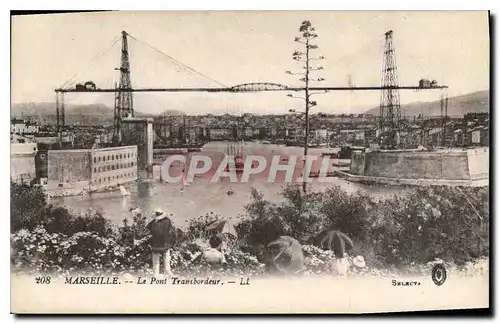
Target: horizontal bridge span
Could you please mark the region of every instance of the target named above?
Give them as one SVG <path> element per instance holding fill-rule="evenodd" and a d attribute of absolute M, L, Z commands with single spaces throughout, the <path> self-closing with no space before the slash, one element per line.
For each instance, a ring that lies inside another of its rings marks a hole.
<path fill-rule="evenodd" d="M 63 93 L 84 92 L 96 92 L 100 93 L 111 92 L 190 92 L 252 92 L 275 91 L 304 91 L 306 87 L 288 87 L 276 84 L 274 87 L 248 86 L 253 84 L 245 84 L 232 87 L 220 88 L 144 88 L 122 89 L 116 89 L 112 88 L 108 89 L 55 89 L 55 92 Z M 359 87 L 309 87 L 309 91 L 373 91 L 387 89 L 412 90 L 425 90 L 446 89 L 449 87 L 444 85 L 443 86 L 427 87 L 410 86 L 388 87 L 373 86 Z"/>
<path fill-rule="evenodd" d="M 244 92 L 265 91 L 279 91 L 288 90 L 289 88 L 285 85 L 273 83 L 266 83 L 261 82 L 257 83 L 249 83 L 237 85 L 230 87 L 231 91 L 234 92 Z"/>

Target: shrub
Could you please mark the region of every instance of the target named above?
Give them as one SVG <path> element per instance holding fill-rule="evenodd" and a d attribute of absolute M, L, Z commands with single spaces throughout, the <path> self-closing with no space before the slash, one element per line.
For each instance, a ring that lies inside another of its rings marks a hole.
<path fill-rule="evenodd" d="M 322 198 L 321 194 L 314 192 L 304 194 L 298 186 L 286 186 L 283 191 L 284 201 L 280 204 L 271 203 L 263 199 L 263 195 L 256 190 L 252 188 L 251 195 L 253 200 L 250 204 L 246 206 L 246 214 L 237 227 L 238 234 L 242 239 L 245 244 L 251 245 L 266 244 L 283 235 L 292 236 L 302 243 L 310 242 L 324 228 L 325 220 L 325 216 L 318 211 L 318 207 Z"/>
<path fill-rule="evenodd" d="M 65 208 L 47 204 L 43 187 L 36 186 L 20 185 L 15 183 L 11 183 L 11 234 L 21 229 L 33 230 L 39 226 L 43 226 L 48 233 L 58 233 L 70 236 L 78 232 L 93 232 L 103 236 L 111 236 L 113 235 L 110 223 L 103 215 L 92 210 L 82 215 L 73 215 Z"/>
<path fill-rule="evenodd" d="M 436 258 L 447 260 L 454 260 L 458 265 L 489 254 L 489 220 L 488 197 L 486 190 L 475 188 L 460 189 L 462 188 L 438 187 L 422 188 L 414 188 L 410 195 L 402 197 L 394 197 L 379 204 L 377 210 L 377 216 L 369 235 L 379 257 L 388 264 L 403 265 L 428 262 Z"/>
<path fill-rule="evenodd" d="M 338 230 L 346 234 L 353 239 L 360 241 L 367 235 L 370 225 L 371 219 L 370 214 L 375 204 L 371 197 L 362 191 L 358 191 L 354 193 L 349 193 L 338 186 L 334 186 L 327 189 L 322 195 L 321 201 L 318 211 L 327 219 L 324 225 L 326 230 Z"/>
<path fill-rule="evenodd" d="M 149 231 L 147 228 L 147 217 L 141 214 L 142 213 L 138 213 L 133 216 L 132 224 L 129 224 L 129 221 L 125 218 L 123 221 L 123 225 L 118 228 L 118 235 L 119 239 L 118 240 L 121 244 L 126 245 L 132 245 L 136 241 L 144 239 L 149 237 Z"/>
<path fill-rule="evenodd" d="M 312 242 L 315 237 L 327 226 L 327 219 L 320 209 L 323 204 L 324 195 L 313 191 L 303 192 L 299 186 L 288 186 L 283 191 L 284 201 L 277 209 L 277 214 L 279 218 L 279 223 L 283 229 L 285 235 L 293 237 L 303 244 Z"/>
<path fill-rule="evenodd" d="M 15 232 L 23 228 L 29 229 L 33 229 L 43 221 L 45 211 L 47 204 L 43 187 L 29 186 L 25 184 L 18 184 L 11 182 L 11 232 Z"/>
<path fill-rule="evenodd" d="M 404 195 L 399 195 L 378 201 L 362 192 L 348 193 L 336 185 L 321 193 L 311 192 L 305 194 L 295 187 L 288 187 L 283 190 L 284 201 L 280 204 L 274 204 L 267 201 L 256 190 L 252 191 L 253 200 L 247 207 L 247 217 L 240 222 L 237 227 L 238 233 L 248 247 L 244 249 L 258 255 L 269 241 L 281 235 L 287 235 L 296 238 L 301 243 L 318 245 L 328 230 L 336 229 L 345 233 L 354 240 L 354 248 L 351 253 L 363 255 L 370 264 L 379 266 L 390 265 L 404 266 L 416 263 L 425 263 L 438 258 L 455 261 L 458 265 L 489 254 L 489 219 L 488 188 L 427 187 L 415 187 Z"/>
<path fill-rule="evenodd" d="M 241 246 L 254 247 L 260 245 L 265 245 L 278 237 L 285 234 L 277 210 L 276 205 L 266 200 L 264 200 L 263 195 L 254 188 L 252 188 L 251 191 L 252 202 L 245 207 L 246 211 L 245 215 L 239 215 L 240 220 L 236 227 Z"/>
<path fill-rule="evenodd" d="M 187 234 L 193 237 L 198 237 L 204 233 L 208 226 L 215 221 L 222 219 L 221 214 L 211 212 L 201 216 L 187 220 L 186 219 L 187 227 Z"/>

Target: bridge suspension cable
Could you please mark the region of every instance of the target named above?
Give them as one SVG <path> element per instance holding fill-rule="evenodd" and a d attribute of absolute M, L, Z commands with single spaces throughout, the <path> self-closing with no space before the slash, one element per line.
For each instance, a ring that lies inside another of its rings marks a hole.
<path fill-rule="evenodd" d="M 358 49 L 346 54 L 332 63 L 326 65 L 330 68 L 338 66 L 340 64 L 350 60 L 353 60 L 362 54 L 366 56 L 367 49 L 371 49 L 371 48 L 375 43 L 380 47 L 376 49 L 382 48 L 382 42 L 378 39 L 376 39 L 368 42 Z"/>
<path fill-rule="evenodd" d="M 216 80 L 190 67 L 169 55 L 157 48 L 148 43 L 137 38 L 132 35 L 128 34 L 129 37 L 137 42 L 146 46 L 152 49 L 163 56 L 165 58 L 170 62 L 182 69 L 189 74 L 192 75 L 198 76 L 217 84 L 218 86 L 227 87 L 227 86 Z"/>
<path fill-rule="evenodd" d="M 120 40 L 120 36 L 117 36 L 104 50 L 98 53 L 91 58 L 85 70 L 86 70 L 90 69 L 95 62 L 102 57 L 112 49 L 118 42 Z M 67 88 L 73 86 L 79 73 L 80 72 L 77 72 L 74 74 L 59 87 L 61 88 Z"/>

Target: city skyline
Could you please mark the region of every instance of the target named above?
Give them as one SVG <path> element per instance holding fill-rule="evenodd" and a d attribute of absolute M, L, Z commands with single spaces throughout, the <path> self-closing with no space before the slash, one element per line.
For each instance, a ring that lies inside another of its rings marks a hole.
<path fill-rule="evenodd" d="M 321 63 L 324 69 L 320 75 L 327 80 L 320 85 L 331 86 L 347 86 L 349 74 L 357 86 L 380 86 L 383 34 L 386 30 L 393 29 L 400 85 L 416 85 L 420 78 L 436 79 L 439 83 L 449 85 L 448 95 L 452 96 L 489 89 L 489 45 L 487 12 L 441 12 L 435 14 L 412 12 L 239 12 L 176 12 L 138 13 L 117 12 L 13 17 L 12 102 L 49 102 L 55 99 L 54 89 L 62 84 L 76 71 L 80 81 L 94 80 L 99 87 L 112 86 L 117 76 L 113 69 L 119 62 L 119 46 L 114 46 L 110 52 L 100 57 L 97 66 L 86 67 L 91 58 L 100 53 L 125 30 L 142 42 L 130 41 L 132 85 L 136 87 L 153 86 L 157 87 L 216 86 L 179 72 L 175 66 L 161 59 L 162 55 L 143 44 L 149 44 L 193 68 L 228 86 L 250 82 L 274 82 L 294 86 L 300 85 L 296 77 L 285 75 L 286 70 L 297 71 L 300 67 L 292 59 L 292 51 L 299 48 L 293 40 L 302 20 L 310 20 L 319 35 L 317 53 L 326 57 Z M 287 113 L 289 109 L 302 109 L 303 101 L 286 98 L 286 92 L 271 93 L 219 94 L 202 93 L 133 94 L 137 111 L 156 114 L 168 109 L 181 110 L 188 114 L 221 113 L 232 111 L 256 113 Z M 329 93 L 315 97 L 319 104 L 312 112 L 337 113 L 361 113 L 378 105 L 380 93 L 376 91 L 370 93 L 360 92 Z M 101 103 L 113 107 L 113 94 L 66 95 L 66 103 Z M 433 101 L 439 99 L 440 91 L 421 92 L 405 91 L 401 93 L 401 104 L 418 101 Z M 37 60 L 29 54 L 37 52 Z"/>

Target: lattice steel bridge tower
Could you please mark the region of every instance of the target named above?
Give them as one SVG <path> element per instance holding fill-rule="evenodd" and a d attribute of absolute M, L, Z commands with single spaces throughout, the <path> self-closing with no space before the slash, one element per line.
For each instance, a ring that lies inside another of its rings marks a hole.
<path fill-rule="evenodd" d="M 117 90 L 115 94 L 114 119 L 114 140 L 115 144 L 120 145 L 122 142 L 122 118 L 134 117 L 133 97 L 130 73 L 130 66 L 127 37 L 128 35 L 126 31 L 122 31 L 122 44 L 120 68 L 114 69 L 120 71 L 120 77 L 119 84 L 115 87 Z"/>
<path fill-rule="evenodd" d="M 380 143 L 382 148 L 389 149 L 397 148 L 398 143 L 400 128 L 401 111 L 400 104 L 399 87 L 393 39 L 393 31 L 391 30 L 385 33 L 385 39 L 382 77 L 380 105 L 380 120 L 379 124 L 380 128 Z"/>

